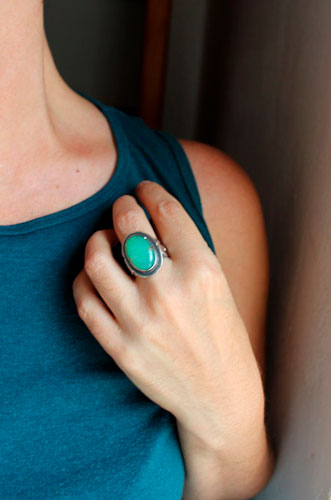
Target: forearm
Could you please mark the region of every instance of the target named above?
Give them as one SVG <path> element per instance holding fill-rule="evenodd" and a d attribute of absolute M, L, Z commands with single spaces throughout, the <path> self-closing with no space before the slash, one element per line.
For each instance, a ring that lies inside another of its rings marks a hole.
<path fill-rule="evenodd" d="M 186 476 L 182 500 L 246 500 L 262 491 L 268 482 L 273 472 L 274 466 L 274 454 L 267 437 L 266 430 L 264 424 L 257 429 L 251 434 L 242 443 L 241 449 L 237 450 L 235 446 L 226 450 L 212 450 L 208 447 L 204 448 L 185 430 L 178 426 L 181 445 L 185 464 Z"/>

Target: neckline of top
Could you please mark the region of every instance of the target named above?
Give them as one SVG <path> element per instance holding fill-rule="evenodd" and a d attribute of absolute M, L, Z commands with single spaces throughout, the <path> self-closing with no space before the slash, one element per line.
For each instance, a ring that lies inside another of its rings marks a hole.
<path fill-rule="evenodd" d="M 69 207 L 29 220 L 9 225 L 0 225 L 0 235 L 14 235 L 28 233 L 57 224 L 71 220 L 89 212 L 98 207 L 103 203 L 108 201 L 118 188 L 121 179 L 125 178 L 126 174 L 125 170 L 128 164 L 127 157 L 128 149 L 125 144 L 127 138 L 118 119 L 116 108 L 110 105 L 105 104 L 99 100 L 75 88 L 74 91 L 94 104 L 103 113 L 107 120 L 113 135 L 117 153 L 117 159 L 114 171 L 108 182 L 99 190 L 85 199 Z"/>

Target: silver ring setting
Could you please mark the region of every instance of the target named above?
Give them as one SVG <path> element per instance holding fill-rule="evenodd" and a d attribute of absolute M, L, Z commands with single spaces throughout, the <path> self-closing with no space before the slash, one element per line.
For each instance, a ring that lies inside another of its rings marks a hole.
<path fill-rule="evenodd" d="M 158 239 L 153 237 L 146 233 L 138 231 L 127 235 L 122 244 L 121 248 L 121 252 L 124 259 L 125 263 L 132 275 L 146 278 L 156 274 L 162 266 L 164 258 L 169 258 L 166 247 L 163 246 Z"/>

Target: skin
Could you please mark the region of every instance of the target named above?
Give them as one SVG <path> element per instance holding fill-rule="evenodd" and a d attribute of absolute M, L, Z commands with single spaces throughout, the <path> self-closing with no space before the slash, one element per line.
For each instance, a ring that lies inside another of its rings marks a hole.
<path fill-rule="evenodd" d="M 116 162 L 116 151 L 113 138 L 107 120 L 94 105 L 73 91 L 63 80 L 57 70 L 50 52 L 43 27 L 43 8 L 40 0 L 3 0 L 0 5 L 0 99 L 0 225 L 22 222 L 71 206 L 87 198 L 103 187 L 113 174 Z"/>
<path fill-rule="evenodd" d="M 270 476 L 272 465 L 264 428 L 264 395 L 261 375 L 244 322 L 239 312 L 220 262 L 207 245 L 194 223 L 178 200 L 156 182 L 137 185 L 137 197 L 147 209 L 156 228 L 156 233 L 135 198 L 126 194 L 113 203 L 114 229 L 96 231 L 89 239 L 85 249 L 84 267 L 73 282 L 73 291 L 79 315 L 100 344 L 139 389 L 148 397 L 175 416 L 189 477 L 184 490 L 184 499 L 243 499 L 258 493 Z M 128 276 L 113 256 L 112 248 L 118 241 L 122 243 L 127 235 L 138 230 L 159 238 L 167 248 L 171 258 L 165 260 L 161 271 L 147 279 Z M 205 465 L 206 471 L 214 470 L 205 484 L 200 470 Z M 242 465 L 233 467 L 236 462 Z"/>
<path fill-rule="evenodd" d="M 260 200 L 256 188 L 247 173 L 232 159 L 223 152 L 213 146 L 183 139 L 179 139 L 185 149 L 197 182 L 202 204 L 204 216 L 215 246 L 216 254 L 228 279 L 228 283 L 239 311 L 243 319 L 264 381 L 266 376 L 265 355 L 265 344 L 266 332 L 265 328 L 269 285 L 269 252 L 264 217 Z"/>
<path fill-rule="evenodd" d="M 158 274 L 147 279 L 128 277 L 112 257 L 112 245 L 133 231 L 140 230 L 156 235 L 133 196 L 123 195 L 113 205 L 114 229 L 95 232 L 87 242 L 84 266 L 72 285 L 78 313 L 96 339 L 141 391 L 158 404 L 175 415 L 187 470 L 184 500 L 233 500 L 255 495 L 266 485 L 273 471 L 273 457 L 264 426 L 265 320 L 269 278 L 268 251 L 262 210 L 254 185 L 242 169 L 219 150 L 208 145 L 181 139 L 191 165 L 200 191 L 204 215 L 216 248 L 216 257 L 210 250 L 181 204 L 160 185 L 152 183 L 137 188 L 137 195 L 150 213 L 160 239 L 168 249 L 171 259 L 166 259 Z M 42 0 L 5 0 L 0 3 L 0 19 L 7 19 L 0 26 L 0 225 L 16 224 L 69 207 L 87 198 L 102 188 L 112 175 L 116 164 L 116 147 L 107 120 L 94 105 L 71 90 L 58 73 L 46 40 L 43 23 Z"/>

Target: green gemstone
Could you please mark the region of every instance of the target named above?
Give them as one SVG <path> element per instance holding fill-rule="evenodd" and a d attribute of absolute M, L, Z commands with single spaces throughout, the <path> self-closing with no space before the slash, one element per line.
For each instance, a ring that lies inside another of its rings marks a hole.
<path fill-rule="evenodd" d="M 147 270 L 153 267 L 155 260 L 155 252 L 149 240 L 146 239 L 142 236 L 138 235 L 134 235 L 129 238 L 126 243 L 126 252 L 127 256 L 135 267 L 142 270 Z"/>

